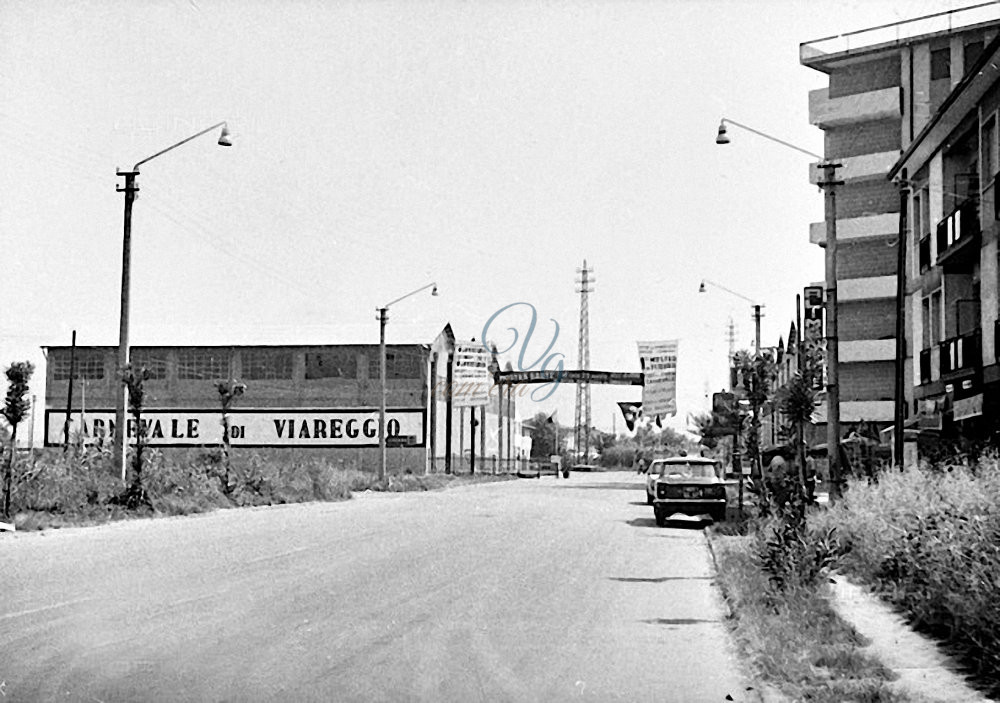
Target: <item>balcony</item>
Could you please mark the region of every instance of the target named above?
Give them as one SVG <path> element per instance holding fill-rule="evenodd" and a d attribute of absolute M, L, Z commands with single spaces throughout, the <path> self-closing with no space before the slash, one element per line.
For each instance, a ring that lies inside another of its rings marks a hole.
<path fill-rule="evenodd" d="M 977 199 L 969 199 L 962 203 L 938 223 L 935 234 L 938 254 L 937 264 L 947 268 L 951 272 L 971 270 L 971 266 L 978 262 L 979 254 L 977 243 L 981 234 L 979 218 L 979 204 Z"/>
<path fill-rule="evenodd" d="M 967 334 L 950 338 L 939 344 L 940 354 L 940 373 L 942 378 L 961 372 L 978 370 L 982 366 L 981 343 L 981 330 L 977 329 Z M 920 358 L 923 365 L 923 351 Z M 923 377 L 923 367 L 920 373 Z"/>
<path fill-rule="evenodd" d="M 900 116 L 900 87 L 892 87 L 833 98 L 829 98 L 829 87 L 810 91 L 808 97 L 808 111 L 810 124 L 823 129 L 867 121 L 896 118 Z"/>

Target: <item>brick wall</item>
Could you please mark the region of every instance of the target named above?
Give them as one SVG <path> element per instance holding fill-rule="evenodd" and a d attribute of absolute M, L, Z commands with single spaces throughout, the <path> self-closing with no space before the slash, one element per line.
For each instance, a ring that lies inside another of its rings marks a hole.
<path fill-rule="evenodd" d="M 877 180 L 848 184 L 839 188 L 836 193 L 837 213 L 837 218 L 841 219 L 888 213 L 895 213 L 899 211 L 899 195 L 897 187 L 887 180 L 879 179 Z"/>
<path fill-rule="evenodd" d="M 825 145 L 824 152 L 828 158 L 835 159 L 867 154 L 899 150 L 901 143 L 901 123 L 899 119 L 888 119 L 863 122 L 827 129 L 824 134 Z"/>
<path fill-rule="evenodd" d="M 860 240 L 838 240 L 838 261 L 837 265 L 838 279 L 848 279 L 895 275 L 896 271 L 897 250 L 895 246 L 889 246 L 890 242 L 895 241 L 887 238 L 876 238 Z"/>
<path fill-rule="evenodd" d="M 879 362 L 849 363 L 840 365 L 839 370 L 840 398 L 842 402 L 873 400 L 894 400 L 894 362 L 890 361 Z"/>
<path fill-rule="evenodd" d="M 900 65 L 900 58 L 898 54 L 886 58 L 854 64 L 837 70 L 830 74 L 829 85 L 829 97 L 833 98 L 877 90 L 900 85 L 901 70 Z"/>
<path fill-rule="evenodd" d="M 885 299 L 856 301 L 852 302 L 839 302 L 838 307 L 838 336 L 840 341 L 874 340 L 895 338 L 895 317 L 896 311 L 894 297 Z"/>

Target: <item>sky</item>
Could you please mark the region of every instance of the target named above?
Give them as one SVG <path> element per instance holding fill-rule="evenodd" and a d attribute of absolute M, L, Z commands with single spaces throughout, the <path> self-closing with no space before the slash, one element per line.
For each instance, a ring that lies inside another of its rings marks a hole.
<path fill-rule="evenodd" d="M 720 118 L 728 118 L 821 154 L 822 132 L 808 123 L 808 91 L 826 87 L 826 76 L 799 64 L 799 43 L 972 4 L 910 0 L 702 0 L 539 2 L 379 1 L 0 1 L 0 230 L 6 303 L 0 316 L 0 364 L 31 359 L 39 368 L 33 390 L 43 404 L 43 346 L 82 345 L 117 345 L 124 203 L 117 172 L 215 123 L 227 120 L 235 145 L 219 148 L 213 131 L 141 166 L 132 222 L 131 344 L 378 343 L 376 308 L 434 281 L 440 295 L 421 292 L 390 307 L 387 342 L 422 341 L 449 321 L 460 339 L 479 339 L 494 312 L 518 302 L 495 322 L 497 344 L 524 343 L 532 309 L 538 320 L 524 353 L 526 366 L 550 349 L 577 369 L 580 299 L 575 281 L 585 260 L 594 272 L 589 304 L 591 369 L 638 372 L 637 341 L 679 339 L 677 430 L 726 385 L 728 320 L 734 321 L 737 350 L 753 346 L 750 299 L 763 305 L 762 340 L 766 347 L 787 336 L 801 288 L 823 279 L 823 249 L 808 242 L 809 223 L 823 220 L 823 194 L 808 182 L 809 157 L 734 127 L 727 147 L 714 144 Z M 640 388 L 591 386 L 593 423 L 602 429 L 623 428 L 615 401 L 639 400 Z M 569 423 L 574 415 L 575 388 L 566 384 L 536 407 Z M 517 367 L 520 345 L 508 357 Z"/>

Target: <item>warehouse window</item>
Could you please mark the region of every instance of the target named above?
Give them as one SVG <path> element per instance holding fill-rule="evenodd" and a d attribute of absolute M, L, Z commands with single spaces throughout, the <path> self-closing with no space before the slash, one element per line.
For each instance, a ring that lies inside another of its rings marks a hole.
<path fill-rule="evenodd" d="M 292 352 L 285 350 L 243 350 L 242 355 L 242 374 L 244 379 L 251 380 L 286 380 L 292 378 Z"/>
<path fill-rule="evenodd" d="M 305 379 L 340 378 L 357 378 L 357 353 L 353 350 L 325 350 L 327 351 L 309 353 L 305 354 Z"/>
<path fill-rule="evenodd" d="M 156 380 L 167 379 L 167 364 L 165 352 L 144 351 L 132 351 L 131 356 L 133 368 L 138 369 L 143 367 L 147 369 L 149 380 Z"/>
<path fill-rule="evenodd" d="M 418 354 L 410 352 L 386 352 L 386 379 L 417 379 L 421 378 L 421 370 L 423 366 L 423 358 Z"/>
<path fill-rule="evenodd" d="M 208 380 L 224 379 L 229 377 L 229 357 L 228 352 L 217 350 L 202 350 L 192 349 L 178 351 L 178 378 L 185 380 L 201 379 Z"/>
<path fill-rule="evenodd" d="M 78 350 L 76 353 L 74 374 L 76 379 L 99 380 L 105 377 L 104 355 L 99 352 L 87 352 Z M 69 350 L 51 359 L 53 370 L 53 381 L 64 381 L 69 380 L 71 373 L 71 358 Z"/>

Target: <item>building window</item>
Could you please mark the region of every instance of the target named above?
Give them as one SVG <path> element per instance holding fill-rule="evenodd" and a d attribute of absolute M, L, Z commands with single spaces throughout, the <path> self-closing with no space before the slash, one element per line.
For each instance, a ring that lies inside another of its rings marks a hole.
<path fill-rule="evenodd" d="M 242 375 L 245 380 L 286 380 L 292 378 L 292 352 L 283 350 L 243 350 L 242 355 Z"/>
<path fill-rule="evenodd" d="M 422 376 L 421 371 L 423 367 L 423 360 L 422 356 L 413 352 L 397 351 L 395 352 L 386 352 L 386 375 L 387 379 L 418 379 Z"/>
<path fill-rule="evenodd" d="M 98 380 L 105 378 L 105 371 L 104 356 L 98 352 L 85 352 L 77 350 L 75 361 L 75 379 Z M 71 359 L 69 350 L 53 358 L 51 362 L 53 367 L 53 381 L 68 381 L 71 374 Z"/>
<path fill-rule="evenodd" d="M 996 172 L 996 127 L 995 122 L 992 118 L 984 124 L 982 131 L 981 148 L 981 165 L 982 163 L 981 175 L 984 186 L 988 186 L 992 182 Z"/>
<path fill-rule="evenodd" d="M 950 47 L 931 51 L 931 80 L 950 79 Z"/>
<path fill-rule="evenodd" d="M 930 344 L 933 345 L 938 344 L 943 341 L 944 337 L 943 332 L 943 318 L 942 293 L 939 289 L 930 295 L 930 318 L 929 322 Z"/>
<path fill-rule="evenodd" d="M 352 349 L 340 349 L 309 353 L 305 355 L 305 379 L 342 378 L 357 378 L 357 352 Z"/>
<path fill-rule="evenodd" d="M 191 349 L 178 351 L 178 378 L 184 380 L 217 380 L 229 378 L 229 355 L 227 351 L 215 350 L 204 350 Z"/>
<path fill-rule="evenodd" d="M 166 357 L 164 352 L 154 352 L 142 350 L 144 351 L 133 351 L 131 354 L 131 361 L 134 369 L 138 369 L 144 367 L 147 369 L 150 380 L 161 380 L 167 378 L 167 364 Z"/>
<path fill-rule="evenodd" d="M 984 49 L 984 41 L 975 41 L 964 44 L 963 63 L 963 72 L 967 74 L 982 54 Z"/>

